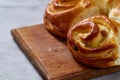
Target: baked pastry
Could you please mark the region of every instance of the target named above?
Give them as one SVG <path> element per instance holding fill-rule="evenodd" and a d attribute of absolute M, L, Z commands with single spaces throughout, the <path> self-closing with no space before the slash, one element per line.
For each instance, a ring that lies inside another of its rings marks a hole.
<path fill-rule="evenodd" d="M 49 4 L 47 8 L 46 9 L 44 18 L 44 22 L 46 26 L 46 27 L 49 31 L 55 35 L 56 35 L 66 38 L 67 36 L 68 29 L 72 26 L 77 22 L 87 17 L 93 16 L 99 14 L 99 9 L 92 0 L 56 0 L 52 0 Z M 88 15 L 88 11 L 90 12 Z M 81 1 L 81 3 L 79 2 Z"/>
<path fill-rule="evenodd" d="M 92 16 L 102 15 L 107 16 L 112 19 L 118 22 L 120 22 L 119 20 L 120 18 L 119 19 L 120 14 L 120 10 L 119 3 L 120 5 L 120 0 L 96 0 L 98 1 L 94 0 L 52 0 L 48 5 L 45 11 L 44 20 L 44 22 L 48 31 L 49 31 L 55 35 L 57 35 L 65 38 L 67 37 L 67 33 L 70 27 L 74 26 L 75 24 L 84 19 Z"/>
<path fill-rule="evenodd" d="M 79 61 L 87 65 L 100 68 L 108 68 L 114 66 L 120 65 L 120 35 L 119 28 L 120 25 L 104 16 L 95 16 L 83 20 L 79 22 L 71 28 L 70 29 L 68 32 L 67 40 L 68 46 L 70 49 L 74 57 Z"/>
<path fill-rule="evenodd" d="M 102 68 L 106 68 L 114 66 L 120 65 L 120 57 L 119 44 L 120 44 L 119 40 L 120 36 L 119 37 L 120 31 L 119 33 L 120 23 L 120 0 L 52 0 L 48 5 L 45 11 L 44 19 L 44 23 L 48 31 L 55 35 L 60 36 L 64 38 L 67 38 L 68 47 L 69 47 L 74 57 L 79 61 L 90 66 Z"/>

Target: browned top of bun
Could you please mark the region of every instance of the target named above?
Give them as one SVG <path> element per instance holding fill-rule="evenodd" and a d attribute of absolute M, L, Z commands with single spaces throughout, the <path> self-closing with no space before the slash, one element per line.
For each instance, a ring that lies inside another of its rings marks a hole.
<path fill-rule="evenodd" d="M 80 0 L 53 0 L 52 2 L 51 0 L 51 4 L 50 2 L 45 12 L 45 14 L 44 18 L 45 24 L 48 30 L 52 32 L 52 33 L 60 36 L 65 37 L 67 36 L 67 32 L 69 28 L 70 27 L 74 24 L 72 23 L 75 23 L 77 19 L 76 18 L 84 9 L 85 8 L 90 8 L 88 7 L 92 6 L 93 3 L 87 0 L 86 1 L 82 1 L 80 4 Z"/>

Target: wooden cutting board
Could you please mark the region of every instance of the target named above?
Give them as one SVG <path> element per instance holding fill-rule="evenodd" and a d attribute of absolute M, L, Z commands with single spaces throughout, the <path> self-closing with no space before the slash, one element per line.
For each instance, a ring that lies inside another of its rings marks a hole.
<path fill-rule="evenodd" d="M 114 67 L 106 69 L 100 69 L 88 67 L 84 65 L 77 62 L 72 56 L 66 44 L 66 41 L 62 39 L 56 37 L 52 35 L 45 29 L 43 24 L 39 24 L 41 25 L 37 25 L 22 27 L 23 28 L 14 29 L 10 32 L 12 33 L 14 39 L 18 45 L 22 50 L 27 57 L 34 66 L 38 72 L 42 75 L 44 80 L 85 80 L 100 76 L 111 73 L 118 71 L 120 71 L 120 67 Z"/>

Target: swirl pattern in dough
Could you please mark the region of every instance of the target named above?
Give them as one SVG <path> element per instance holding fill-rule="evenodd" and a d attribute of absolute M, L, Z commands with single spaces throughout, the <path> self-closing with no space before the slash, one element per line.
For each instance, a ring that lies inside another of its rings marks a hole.
<path fill-rule="evenodd" d="M 55 35 L 56 35 L 66 38 L 67 36 L 68 29 L 72 26 L 77 22 L 83 19 L 87 16 L 89 17 L 89 16 L 93 15 L 97 15 L 98 13 L 99 12 L 97 7 L 95 6 L 94 8 L 94 4 L 95 5 L 93 1 L 85 0 L 87 1 L 83 0 L 82 1 L 80 0 L 55 0 L 51 1 L 46 9 L 44 17 L 44 22 L 46 26 L 46 27 L 49 31 Z M 92 13 L 88 14 L 85 13 L 88 11 L 95 9 L 93 10 L 96 10 L 92 12 L 92 11 L 90 12 Z M 85 14 L 86 14 L 86 16 L 84 16 Z M 85 8 L 87 9 L 84 9 Z"/>
<path fill-rule="evenodd" d="M 82 22 L 79 22 L 69 30 L 67 40 L 68 46 L 73 54 L 74 57 L 79 61 L 90 66 L 102 68 L 106 68 L 111 67 L 117 65 L 115 62 L 118 58 L 119 57 L 118 52 L 119 54 L 119 31 L 115 24 L 111 22 L 107 17 L 103 16 L 94 16 L 81 21 Z"/>

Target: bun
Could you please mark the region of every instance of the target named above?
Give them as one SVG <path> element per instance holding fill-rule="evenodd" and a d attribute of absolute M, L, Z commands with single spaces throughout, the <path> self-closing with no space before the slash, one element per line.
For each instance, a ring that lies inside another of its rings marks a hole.
<path fill-rule="evenodd" d="M 74 57 L 79 61 L 85 64 L 90 66 L 102 68 L 106 68 L 114 66 L 120 65 L 120 58 L 119 46 L 120 48 L 119 41 L 119 30 L 115 23 L 110 21 L 107 17 L 103 16 L 95 16 L 86 19 L 80 22 L 79 22 L 69 30 L 67 40 L 68 46 L 70 49 Z"/>
<path fill-rule="evenodd" d="M 106 68 L 114 66 L 120 65 L 120 57 L 119 44 L 120 44 L 119 40 L 119 36 L 120 32 L 119 33 L 120 23 L 120 0 L 76 0 L 52 0 L 48 5 L 45 11 L 44 19 L 44 23 L 46 27 L 47 30 L 53 34 L 67 39 L 68 46 L 73 54 L 74 57 L 79 61 L 90 66 L 102 68 Z"/>
<path fill-rule="evenodd" d="M 45 12 L 44 21 L 45 24 L 47 29 L 52 33 L 55 35 L 57 35 L 65 38 L 67 37 L 67 33 L 68 29 L 69 28 L 71 23 L 75 17 L 79 12 L 79 6 L 75 6 L 78 4 L 79 0 L 54 0 L 50 3 L 49 4 Z"/>

